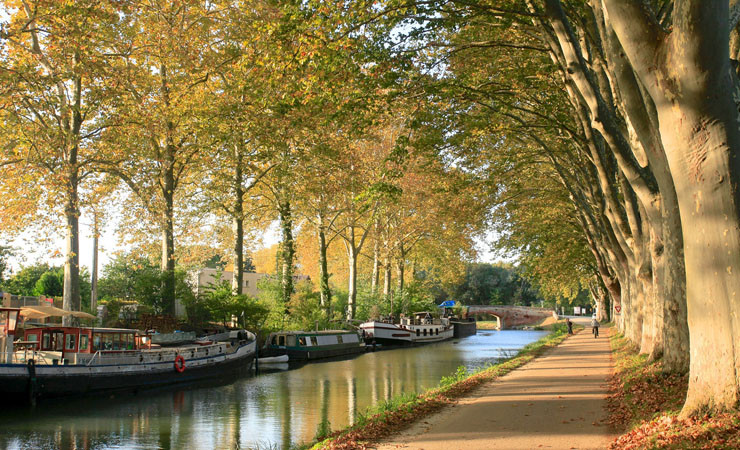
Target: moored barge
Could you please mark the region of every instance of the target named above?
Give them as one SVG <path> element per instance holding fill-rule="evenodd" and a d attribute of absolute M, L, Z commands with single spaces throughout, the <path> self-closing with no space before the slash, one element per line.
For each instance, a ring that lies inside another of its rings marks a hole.
<path fill-rule="evenodd" d="M 55 397 L 91 394 L 114 391 L 128 391 L 214 379 L 219 379 L 248 373 L 256 353 L 256 337 L 246 330 L 228 332 L 213 340 L 185 346 L 157 348 L 151 344 L 151 335 L 137 330 L 113 328 L 50 326 L 28 327 L 21 339 L 13 341 L 19 309 L 13 308 L 0 308 L 0 334 L 5 344 L 0 351 L 0 394 L 6 397 L 25 398 L 32 401 L 40 397 Z"/>
<path fill-rule="evenodd" d="M 287 355 L 291 361 L 300 360 L 311 360 L 352 355 L 365 352 L 366 348 L 357 332 L 342 330 L 326 330 L 324 331 L 284 331 L 271 333 L 268 337 L 264 347 L 260 352 L 260 356 L 270 357 Z"/>
<path fill-rule="evenodd" d="M 399 323 L 394 323 L 393 319 L 371 321 L 362 323 L 360 327 L 367 343 L 376 343 L 385 346 L 396 346 L 422 344 L 442 341 L 453 337 L 453 328 L 448 318 L 434 318 L 429 312 L 420 312 L 411 317 L 402 317 Z"/>

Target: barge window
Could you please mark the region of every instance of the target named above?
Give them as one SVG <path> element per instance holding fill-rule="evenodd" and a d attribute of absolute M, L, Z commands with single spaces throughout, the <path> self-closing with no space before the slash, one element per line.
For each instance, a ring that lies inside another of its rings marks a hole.
<path fill-rule="evenodd" d="M 66 334 L 65 339 L 65 350 L 70 351 L 74 351 L 76 348 L 76 335 L 70 334 Z"/>
<path fill-rule="evenodd" d="M 423 335 L 426 336 L 427 336 L 427 329 L 425 328 L 423 332 Z"/>
<path fill-rule="evenodd" d="M 292 335 L 287 337 L 287 346 L 294 347 L 296 346 L 296 336 Z"/>
<path fill-rule="evenodd" d="M 420 336 L 420 329 L 416 329 L 416 335 L 419 336 Z"/>
<path fill-rule="evenodd" d="M 86 351 L 88 348 L 88 339 L 89 339 L 87 335 L 81 335 L 80 337 L 80 341 L 79 348 L 80 346 L 80 351 Z"/>
<path fill-rule="evenodd" d="M 42 350 L 49 350 L 51 349 L 50 340 L 50 333 L 45 333 L 43 334 L 42 343 Z"/>
<path fill-rule="evenodd" d="M 101 344 L 101 336 L 99 333 L 95 333 L 93 337 L 93 349 L 94 351 L 98 351 L 102 349 Z"/>
<path fill-rule="evenodd" d="M 54 332 L 53 340 L 54 346 L 54 350 L 57 351 L 62 351 L 64 347 L 64 333 L 61 331 L 57 332 Z"/>
<path fill-rule="evenodd" d="M 312 345 L 316 346 L 317 345 L 318 345 L 317 337 L 315 336 L 311 336 L 310 338 Z"/>
<path fill-rule="evenodd" d="M 125 347 L 129 350 L 133 350 L 134 348 L 134 335 L 130 334 L 127 334 L 126 337 L 126 341 L 127 347 Z"/>
<path fill-rule="evenodd" d="M 341 335 L 337 335 L 337 340 L 339 344 L 342 344 L 343 343 L 343 339 Z"/>
<path fill-rule="evenodd" d="M 298 338 L 299 346 L 306 346 L 306 338 L 304 337 L 300 337 Z"/>
<path fill-rule="evenodd" d="M 115 350 L 121 350 L 121 335 L 119 334 L 115 334 L 113 335 L 112 336 L 112 349 Z"/>
<path fill-rule="evenodd" d="M 110 334 L 104 334 L 103 336 L 104 350 L 112 350 L 113 340 L 113 336 Z"/>
<path fill-rule="evenodd" d="M 278 337 L 278 345 L 281 346 L 285 346 L 285 337 L 286 336 L 282 335 Z"/>

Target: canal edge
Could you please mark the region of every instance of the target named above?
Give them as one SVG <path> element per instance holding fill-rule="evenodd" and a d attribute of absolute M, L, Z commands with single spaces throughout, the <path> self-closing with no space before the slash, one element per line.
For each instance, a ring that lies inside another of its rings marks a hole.
<path fill-rule="evenodd" d="M 453 374 L 449 377 L 443 377 L 439 386 L 427 390 L 417 395 L 401 394 L 360 414 L 355 424 L 340 430 L 333 431 L 327 436 L 319 436 L 311 443 L 294 446 L 298 450 L 331 450 L 367 448 L 369 444 L 377 442 L 407 428 L 413 424 L 440 411 L 446 406 L 453 405 L 482 385 L 495 380 L 513 371 L 542 356 L 559 345 L 569 337 L 564 322 L 555 327 L 551 333 L 537 341 L 522 348 L 517 354 L 498 363 L 469 374 L 463 378 L 459 378 L 459 374 Z M 449 380 L 457 375 L 459 379 L 444 385 L 445 379 Z"/>

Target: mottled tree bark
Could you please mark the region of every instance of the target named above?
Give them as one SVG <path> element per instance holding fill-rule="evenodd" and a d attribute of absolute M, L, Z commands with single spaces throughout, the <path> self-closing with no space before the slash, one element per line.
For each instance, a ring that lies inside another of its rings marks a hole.
<path fill-rule="evenodd" d="M 740 291 L 740 198 L 738 187 L 740 180 L 738 113 L 733 99 L 735 80 L 729 64 L 728 2 L 705 3 L 699 0 L 676 0 L 674 8 L 674 27 L 667 35 L 646 12 L 641 3 L 634 0 L 604 0 L 616 33 L 638 76 L 655 103 L 663 145 L 676 188 L 683 233 L 686 275 L 687 314 L 690 336 L 690 380 L 683 415 L 706 409 L 723 410 L 735 408 L 740 398 L 740 349 L 736 342 L 740 326 L 740 303 L 737 296 Z"/>
<path fill-rule="evenodd" d="M 80 295 L 79 238 L 79 190 L 80 177 L 78 163 L 78 158 L 80 134 L 83 120 L 81 113 L 82 81 L 80 76 L 75 76 L 73 83 L 73 107 L 63 126 L 66 134 L 66 145 L 67 149 L 65 162 L 66 188 L 65 216 L 66 222 L 66 238 L 63 289 L 63 309 L 70 311 L 79 311 L 81 302 Z M 63 317 L 63 325 L 74 325 L 79 321 L 71 316 Z M 62 104 L 66 104 L 63 98 L 65 94 L 61 88 L 58 92 Z M 74 64 L 78 64 L 79 56 L 76 52 L 73 57 Z"/>
<path fill-rule="evenodd" d="M 235 165 L 234 169 L 233 190 L 232 225 L 234 235 L 232 291 L 234 294 L 239 295 L 243 293 L 244 252 L 244 215 L 243 204 L 245 192 L 242 184 L 243 172 L 243 154 L 238 143 L 234 148 Z"/>
<path fill-rule="evenodd" d="M 348 234 L 346 244 L 349 271 L 348 288 L 348 302 L 347 319 L 350 320 L 354 319 L 356 308 L 356 297 L 357 293 L 356 289 L 357 263 L 358 250 L 356 245 L 355 232 L 355 227 L 351 225 L 348 229 Z"/>
<path fill-rule="evenodd" d="M 80 311 L 80 291 L 79 286 L 80 282 L 79 275 L 80 271 L 79 264 L 79 218 L 78 195 L 77 191 L 78 181 L 77 170 L 75 166 L 67 175 L 68 180 L 67 185 L 68 191 L 65 209 L 66 229 L 64 274 L 63 293 L 63 308 L 68 311 Z M 71 316 L 67 316 L 63 318 L 63 324 L 68 325 L 75 325 L 76 319 Z"/>
<path fill-rule="evenodd" d="M 98 269 L 99 261 L 98 263 L 99 249 L 99 236 L 100 232 L 99 227 L 99 222 L 97 213 L 94 213 L 93 232 L 93 253 L 92 258 L 91 281 L 91 289 L 90 308 L 93 314 L 97 314 L 98 286 Z"/>
<path fill-rule="evenodd" d="M 327 255 L 327 246 L 326 233 L 323 216 L 320 213 L 318 217 L 319 224 L 317 232 L 318 236 L 319 252 L 319 275 L 320 279 L 319 283 L 320 293 L 320 302 L 321 306 L 326 312 L 328 316 L 331 314 L 331 290 L 329 284 L 329 279 Z"/>
<path fill-rule="evenodd" d="M 287 305 L 294 291 L 293 272 L 293 267 L 295 256 L 295 250 L 293 236 L 292 208 L 289 200 L 282 200 L 278 206 L 282 237 L 280 257 L 280 268 L 282 292 L 282 299 Z"/>
<path fill-rule="evenodd" d="M 379 240 L 376 233 L 374 240 L 373 253 L 373 262 L 371 278 L 371 294 L 374 295 L 376 294 L 378 288 L 380 267 L 380 249 Z"/>
<path fill-rule="evenodd" d="M 383 261 L 384 276 L 383 293 L 384 297 L 387 299 L 391 292 L 391 279 L 392 277 L 391 272 L 390 261 L 387 255 Z"/>

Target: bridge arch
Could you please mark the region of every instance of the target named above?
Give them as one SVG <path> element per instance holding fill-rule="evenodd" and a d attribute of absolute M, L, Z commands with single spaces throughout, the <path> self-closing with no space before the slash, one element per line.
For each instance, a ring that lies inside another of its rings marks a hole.
<path fill-rule="evenodd" d="M 497 329 L 502 329 L 528 325 L 534 325 L 541 322 L 545 318 L 553 316 L 555 313 L 552 309 L 531 307 L 508 305 L 470 305 L 466 307 L 468 316 L 475 315 L 486 314 L 497 318 Z"/>

